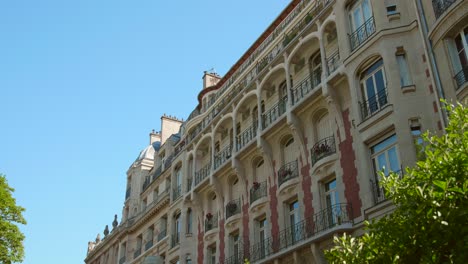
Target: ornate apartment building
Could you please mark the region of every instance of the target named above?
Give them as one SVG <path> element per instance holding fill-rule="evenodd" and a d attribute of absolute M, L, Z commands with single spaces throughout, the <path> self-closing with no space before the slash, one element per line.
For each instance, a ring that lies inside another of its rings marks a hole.
<path fill-rule="evenodd" d="M 468 0 L 293 0 L 223 77 L 205 71 L 202 89 L 198 96 L 199 103 L 185 122 L 170 116 L 162 116 L 161 132 L 150 134 L 150 143 L 127 170 L 127 187 L 121 224 L 114 220 L 112 231 L 106 229 L 104 237 L 88 244 L 87 264 L 201 263 L 214 264 L 258 263 L 324 263 L 323 250 L 331 246 L 334 235 L 346 232 L 356 235 L 362 234 L 363 220 L 376 218 L 391 211 L 392 207 L 379 186 L 376 171 L 383 170 L 385 174 L 413 165 L 418 158 L 421 131 L 429 130 L 442 134 L 448 117 L 438 102 L 441 98 L 468 103 Z"/>

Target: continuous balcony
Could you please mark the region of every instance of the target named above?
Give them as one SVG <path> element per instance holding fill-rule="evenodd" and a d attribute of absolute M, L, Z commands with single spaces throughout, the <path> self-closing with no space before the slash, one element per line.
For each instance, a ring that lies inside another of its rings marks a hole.
<path fill-rule="evenodd" d="M 286 112 L 287 98 L 287 96 L 284 96 L 273 106 L 267 111 L 266 112 L 262 114 L 262 129 L 264 129 L 271 125 L 274 122 Z"/>
<path fill-rule="evenodd" d="M 454 78 L 456 82 L 457 85 L 456 90 L 459 90 L 466 82 L 467 84 L 468 78 L 468 65 L 466 66 L 454 76 Z"/>
<path fill-rule="evenodd" d="M 267 182 L 265 181 L 261 182 L 254 182 L 253 185 L 250 190 L 250 204 L 252 204 L 259 199 L 267 196 Z"/>
<path fill-rule="evenodd" d="M 157 237 L 158 241 L 158 242 L 164 239 L 167 235 L 167 229 L 162 229 L 158 235 Z"/>
<path fill-rule="evenodd" d="M 138 256 L 140 256 L 142 252 L 142 250 L 141 245 L 140 247 L 136 249 L 133 256 L 135 260 Z"/>
<path fill-rule="evenodd" d="M 388 104 L 388 98 L 387 89 L 385 88 L 386 89 L 379 90 L 377 94 L 377 95 L 371 97 L 366 101 L 362 103 L 360 101 L 359 103 L 361 111 L 361 116 L 363 121 L 373 115 L 380 111 L 382 108 Z"/>
<path fill-rule="evenodd" d="M 179 245 L 180 241 L 180 233 L 176 233 L 172 235 L 171 238 L 171 248 L 174 248 L 175 246 Z"/>
<path fill-rule="evenodd" d="M 169 187 L 165 190 L 161 192 L 155 197 L 154 197 L 152 202 L 148 204 L 145 208 L 136 215 L 135 214 L 132 218 L 128 219 L 127 225 L 130 226 L 137 222 L 145 215 L 149 212 L 164 200 L 164 198 L 168 197 L 168 196 L 170 192 L 170 188 Z"/>
<path fill-rule="evenodd" d="M 335 153 L 336 153 L 336 148 L 334 136 L 332 136 L 322 139 L 315 144 L 314 145 L 311 149 L 311 162 L 312 166 L 320 160 Z"/>
<path fill-rule="evenodd" d="M 259 261 L 288 248 L 291 248 L 306 241 L 317 239 L 320 235 L 333 228 L 349 228 L 353 223 L 352 210 L 350 204 L 336 204 L 327 208 L 312 216 L 305 219 L 298 223 L 294 224 L 278 233 L 274 234 L 270 237 L 258 242 L 252 246 L 247 254 L 242 255 L 251 257 L 249 259 L 251 263 Z"/>
<path fill-rule="evenodd" d="M 351 50 L 353 51 L 359 47 L 376 32 L 374 17 L 372 15 L 372 17 L 368 19 L 365 23 L 355 30 L 349 37 L 350 38 Z"/>
<path fill-rule="evenodd" d="M 448 10 L 450 6 L 456 2 L 458 0 L 432 0 L 432 3 L 434 11 L 436 18 L 438 18 Z"/>
<path fill-rule="evenodd" d="M 222 165 L 229 159 L 231 158 L 232 154 L 232 146 L 233 145 L 229 144 L 222 150 L 215 155 L 214 162 L 214 168 L 216 169 L 220 167 Z"/>
<path fill-rule="evenodd" d="M 195 173 L 195 186 L 196 186 L 201 183 L 204 179 L 208 177 L 211 171 L 211 161 L 209 162 L 199 170 L 196 172 Z"/>
<path fill-rule="evenodd" d="M 297 160 L 294 160 L 294 161 L 284 164 L 278 171 L 278 182 L 279 186 L 280 186 L 287 181 L 291 179 L 299 177 L 298 164 Z"/>
<path fill-rule="evenodd" d="M 226 219 L 231 218 L 229 217 L 233 216 L 237 214 L 240 214 L 241 210 L 241 205 L 240 198 L 234 200 L 232 200 L 227 203 L 225 208 L 226 210 Z"/>
<path fill-rule="evenodd" d="M 145 247 L 145 251 L 149 249 L 153 246 L 153 240 L 152 239 L 150 240 L 147 242 L 146 241 Z"/>
<path fill-rule="evenodd" d="M 205 232 L 207 232 L 216 228 L 218 228 L 218 217 L 217 212 L 215 215 L 209 214 L 206 216 L 205 223 Z"/>
<path fill-rule="evenodd" d="M 241 149 L 256 137 L 257 133 L 257 125 L 258 124 L 254 123 L 246 129 L 240 134 L 238 135 L 236 139 L 237 147 L 237 151 L 239 151 Z"/>

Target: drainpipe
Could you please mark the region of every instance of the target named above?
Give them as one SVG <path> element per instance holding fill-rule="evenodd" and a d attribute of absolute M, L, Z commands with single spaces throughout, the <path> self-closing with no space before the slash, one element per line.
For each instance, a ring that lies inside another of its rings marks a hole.
<path fill-rule="evenodd" d="M 433 76 L 434 76 L 437 93 L 436 98 L 439 102 L 439 107 L 440 105 L 440 99 L 446 99 L 443 91 L 437 64 L 435 58 L 433 50 L 432 44 L 428 37 L 428 27 L 427 22 L 422 4 L 422 0 L 416 0 L 416 4 L 418 19 L 421 26 L 421 32 L 423 36 L 425 48 L 426 48 L 427 52 L 426 52 L 430 63 Z M 440 117 L 442 124 L 443 131 L 445 132 L 445 128 L 447 124 L 447 113 L 444 107 L 440 107 Z"/>

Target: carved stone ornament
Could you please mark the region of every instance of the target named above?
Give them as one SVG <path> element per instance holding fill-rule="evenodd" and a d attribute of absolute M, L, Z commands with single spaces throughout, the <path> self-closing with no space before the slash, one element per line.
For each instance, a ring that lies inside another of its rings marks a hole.
<path fill-rule="evenodd" d="M 115 214 L 113 223 L 112 224 L 114 230 L 118 225 L 117 216 L 117 214 Z"/>
<path fill-rule="evenodd" d="M 106 225 L 104 231 L 105 232 L 103 232 L 105 237 L 109 234 L 109 230 L 108 225 Z"/>

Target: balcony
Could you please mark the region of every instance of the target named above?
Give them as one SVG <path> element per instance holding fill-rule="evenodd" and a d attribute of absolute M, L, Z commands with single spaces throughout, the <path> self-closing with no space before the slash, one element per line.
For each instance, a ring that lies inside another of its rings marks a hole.
<path fill-rule="evenodd" d="M 257 125 L 258 124 L 254 123 L 253 124 L 243 131 L 242 133 L 238 135 L 236 139 L 237 145 L 237 151 L 239 151 L 241 149 L 251 141 L 257 134 Z"/>
<path fill-rule="evenodd" d="M 371 17 L 362 25 L 358 28 L 349 36 L 350 40 L 351 47 L 351 51 L 353 51 L 363 44 L 367 39 L 371 37 L 376 30 L 375 25 L 374 17 Z"/>
<path fill-rule="evenodd" d="M 335 204 L 302 221 L 295 224 L 264 240 L 254 244 L 244 256 L 250 256 L 249 260 L 252 263 L 259 261 L 285 249 L 292 247 L 307 240 L 316 238 L 327 230 L 338 227 L 348 224 L 348 226 L 353 225 L 352 209 L 350 204 Z"/>
<path fill-rule="evenodd" d="M 122 256 L 119 260 L 119 264 L 124 264 L 126 260 L 126 256 Z"/>
<path fill-rule="evenodd" d="M 297 104 L 300 100 L 306 96 L 310 91 L 321 83 L 321 77 L 319 73 L 318 72 L 314 72 L 311 77 L 308 77 L 303 80 L 296 85 L 292 90 L 292 100 L 293 104 Z"/>
<path fill-rule="evenodd" d="M 384 106 L 388 104 L 388 98 L 387 89 L 385 88 L 378 91 L 377 95 L 371 97 L 366 101 L 362 103 L 360 101 L 359 104 L 360 106 L 362 119 L 363 121 L 380 111 Z"/>
<path fill-rule="evenodd" d="M 181 185 L 176 186 L 178 187 L 173 188 L 173 193 L 172 200 L 174 201 L 180 197 L 181 195 Z"/>
<path fill-rule="evenodd" d="M 201 183 L 204 179 L 208 177 L 211 171 L 211 161 L 210 161 L 199 170 L 196 172 L 195 173 L 195 186 L 196 186 Z"/>
<path fill-rule="evenodd" d="M 327 58 L 327 61 L 328 75 L 330 75 L 335 71 L 337 70 L 340 65 L 340 59 L 339 52 L 338 50 L 335 52 Z"/>
<path fill-rule="evenodd" d="M 138 256 L 140 256 L 142 252 L 142 250 L 141 245 L 140 247 L 136 249 L 133 256 L 135 260 Z"/>
<path fill-rule="evenodd" d="M 149 249 L 153 246 L 153 240 L 152 239 L 146 243 L 145 246 L 145 251 Z"/>
<path fill-rule="evenodd" d="M 158 242 L 165 238 L 167 235 L 167 229 L 162 229 L 158 235 L 157 238 Z"/>
<path fill-rule="evenodd" d="M 384 188 L 380 185 L 377 174 L 377 172 L 374 176 L 375 181 L 371 179 L 370 181 L 372 189 L 373 196 L 375 205 L 379 204 L 387 200 L 389 198 L 387 197 L 386 197 Z M 403 171 L 402 169 L 398 171 L 393 172 L 397 174 L 398 174 L 400 179 L 403 177 Z"/>
<path fill-rule="evenodd" d="M 173 248 L 178 245 L 179 245 L 180 241 L 180 233 L 175 233 L 177 234 L 173 234 L 171 237 L 171 248 Z"/>
<path fill-rule="evenodd" d="M 217 214 L 213 215 L 209 213 L 210 214 L 207 214 L 205 221 L 205 233 L 213 229 L 218 228 L 218 216 Z"/>
<path fill-rule="evenodd" d="M 131 193 L 131 187 L 128 187 L 126 191 L 125 200 L 126 200 L 130 197 Z"/>
<path fill-rule="evenodd" d="M 266 197 L 267 195 L 267 182 L 265 181 L 263 182 L 254 182 L 253 185 L 250 190 L 250 203 L 252 206 L 253 202 L 254 202 L 263 197 Z"/>
<path fill-rule="evenodd" d="M 432 3 L 434 11 L 436 18 L 438 18 L 447 10 L 448 10 L 451 5 L 457 1 L 458 0 L 432 0 Z"/>
<path fill-rule="evenodd" d="M 226 219 L 228 219 L 230 217 L 240 213 L 241 211 L 241 205 L 240 198 L 233 200 L 227 203 L 225 208 L 226 210 Z"/>
<path fill-rule="evenodd" d="M 297 160 L 292 161 L 282 166 L 278 171 L 278 183 L 280 187 L 284 182 L 285 182 L 291 179 L 296 178 L 299 176 L 298 169 L 298 165 Z"/>
<path fill-rule="evenodd" d="M 331 155 L 335 153 L 336 152 L 336 148 L 334 136 L 332 136 L 322 139 L 315 144 L 314 145 L 311 149 L 311 162 L 312 167 L 315 163 L 321 159 Z"/>
<path fill-rule="evenodd" d="M 468 65 L 466 65 L 462 70 L 457 73 L 454 77 L 455 80 L 457 85 L 456 90 L 458 91 L 468 80 Z"/>
<path fill-rule="evenodd" d="M 287 96 L 284 96 L 273 106 L 267 111 L 266 112 L 262 114 L 262 129 L 266 128 L 279 118 L 282 115 L 286 112 L 287 98 Z"/>
<path fill-rule="evenodd" d="M 214 162 L 214 168 L 216 169 L 220 167 L 222 165 L 229 159 L 231 158 L 232 152 L 232 145 L 227 145 L 226 147 L 215 155 Z"/>

